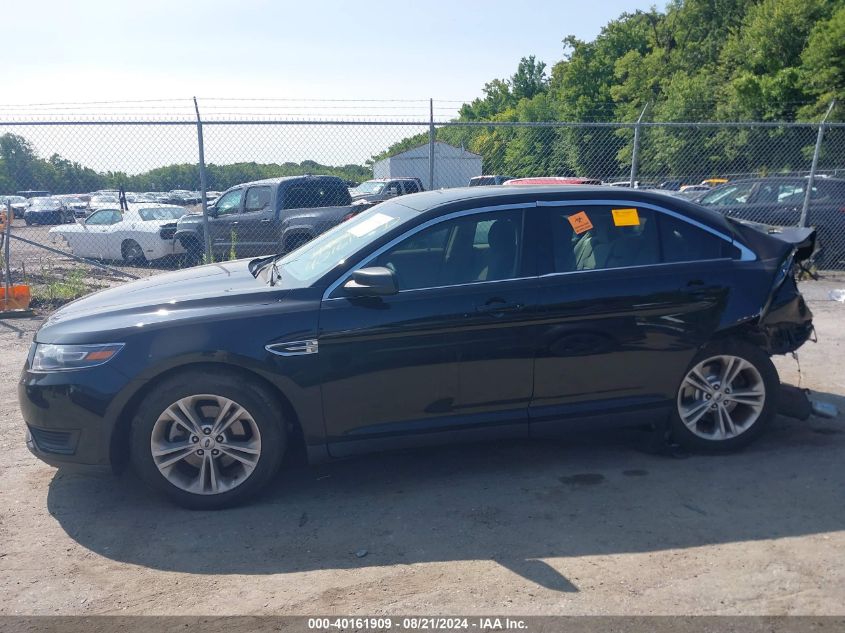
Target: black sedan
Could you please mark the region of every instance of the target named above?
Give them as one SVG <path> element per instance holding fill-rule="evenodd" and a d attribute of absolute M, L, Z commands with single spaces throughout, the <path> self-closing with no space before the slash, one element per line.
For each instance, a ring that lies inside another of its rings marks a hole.
<path fill-rule="evenodd" d="M 714 209 L 730 217 L 776 226 L 798 227 L 802 212 L 808 179 L 804 177 L 783 177 L 777 176 L 733 181 L 713 189 L 696 200 L 700 204 Z M 817 228 L 819 249 L 814 258 L 820 269 L 845 269 L 845 179 L 817 177 L 814 182 L 809 204 L 807 223 Z"/>
<path fill-rule="evenodd" d="M 30 199 L 23 215 L 27 226 L 35 224 L 61 224 L 73 221 L 73 211 L 69 210 L 60 198 L 46 197 L 38 197 Z"/>
<path fill-rule="evenodd" d="M 780 380 L 769 356 L 798 349 L 812 333 L 812 316 L 797 289 L 791 267 L 813 249 L 811 230 L 773 237 L 682 200 L 648 192 L 600 187 L 470 187 L 417 194 L 379 204 L 286 255 L 216 264 L 160 275 L 94 294 L 59 309 L 37 331 L 18 389 L 30 449 L 46 462 L 117 466 L 130 460 L 145 480 L 185 506 L 210 509 L 238 502 L 268 484 L 290 447 L 303 446 L 312 462 L 394 447 L 478 439 L 558 436 L 579 428 L 667 424 L 677 441 L 696 451 L 738 450 L 760 434 L 773 415 Z"/>

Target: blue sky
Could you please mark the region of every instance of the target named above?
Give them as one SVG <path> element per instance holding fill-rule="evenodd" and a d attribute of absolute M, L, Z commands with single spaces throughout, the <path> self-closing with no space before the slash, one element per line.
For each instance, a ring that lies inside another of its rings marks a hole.
<path fill-rule="evenodd" d="M 594 37 L 605 23 L 622 12 L 648 8 L 653 2 L 634 0 L 518 2 L 511 1 L 345 2 L 335 1 L 297 2 L 257 0 L 175 0 L 107 1 L 3 0 L 4 37 L 0 82 L 4 92 L 0 104 L 201 96 L 218 97 L 417 99 L 467 100 L 479 95 L 485 81 L 513 73 L 520 56 L 534 54 L 550 66 L 562 57 L 562 38 L 570 33 L 586 39 Z"/>

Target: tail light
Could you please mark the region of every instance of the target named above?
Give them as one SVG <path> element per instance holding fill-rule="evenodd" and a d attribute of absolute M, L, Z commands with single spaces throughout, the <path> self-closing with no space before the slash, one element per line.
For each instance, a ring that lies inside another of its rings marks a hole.
<path fill-rule="evenodd" d="M 342 217 L 341 222 L 342 223 L 351 219 L 357 215 L 357 213 L 355 212 L 350 212 L 348 213 Z"/>

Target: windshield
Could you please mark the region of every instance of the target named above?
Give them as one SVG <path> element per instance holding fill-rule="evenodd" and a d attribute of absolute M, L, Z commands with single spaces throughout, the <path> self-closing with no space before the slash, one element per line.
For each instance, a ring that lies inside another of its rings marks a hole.
<path fill-rule="evenodd" d="M 370 243 L 384 235 L 397 226 L 411 218 L 416 216 L 418 212 L 402 205 L 382 203 L 335 227 L 296 250 L 284 256 L 277 262 L 284 285 L 302 287 L 310 285 Z"/>
<path fill-rule="evenodd" d="M 385 182 L 373 181 L 367 181 L 359 185 L 351 191 L 352 195 L 363 195 L 378 194 L 385 188 L 386 184 Z"/>
<path fill-rule="evenodd" d="M 183 208 L 168 208 L 147 208 L 138 210 L 139 215 L 143 221 L 168 220 L 176 220 L 183 216 L 187 211 Z"/>

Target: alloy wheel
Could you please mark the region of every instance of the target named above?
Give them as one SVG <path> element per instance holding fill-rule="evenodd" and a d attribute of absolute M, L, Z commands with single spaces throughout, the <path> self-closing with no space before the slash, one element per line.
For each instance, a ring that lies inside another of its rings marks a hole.
<path fill-rule="evenodd" d="M 161 475 L 179 489 L 193 494 L 210 495 L 219 494 L 232 490 L 245 482 L 256 468 L 261 454 L 261 439 L 258 426 L 250 413 L 235 401 L 218 395 L 200 394 L 182 398 L 172 404 L 160 414 L 152 429 L 150 444 L 152 458 Z"/>
<path fill-rule="evenodd" d="M 740 357 L 729 355 L 719 355 L 707 359 L 694 366 L 686 375 L 681 384 L 677 400 L 677 406 L 681 421 L 692 433 L 707 440 L 722 441 L 737 437 L 751 428 L 761 415 L 766 401 L 765 385 L 761 374 L 753 364 Z"/>

